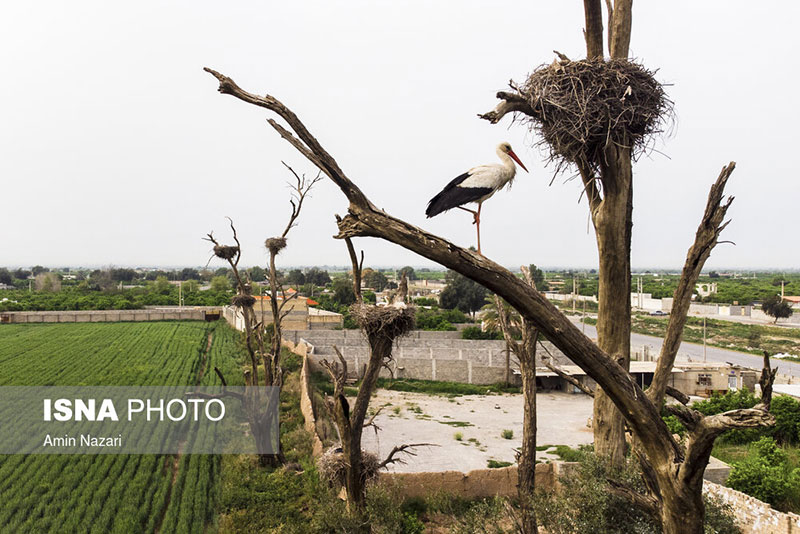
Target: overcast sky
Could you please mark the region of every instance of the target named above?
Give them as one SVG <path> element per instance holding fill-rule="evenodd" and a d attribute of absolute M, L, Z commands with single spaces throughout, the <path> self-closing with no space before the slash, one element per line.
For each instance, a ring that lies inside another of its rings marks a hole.
<path fill-rule="evenodd" d="M 496 105 L 494 94 L 512 78 L 520 81 L 539 64 L 552 62 L 554 48 L 576 59 L 584 54 L 582 1 L 369 2 L 4 2 L 0 12 L 0 55 L 4 77 L 0 89 L 0 265 L 204 266 L 211 248 L 202 238 L 209 230 L 228 241 L 226 215 L 234 218 L 243 244 L 245 265 L 264 264 L 263 239 L 281 232 L 288 214 L 287 173 L 280 160 L 312 176 L 316 171 L 266 124 L 267 112 L 216 92 L 217 82 L 201 69 L 207 65 L 232 77 L 246 90 L 274 95 L 292 108 L 373 202 L 389 212 L 467 247 L 475 242 L 470 215 L 455 210 L 426 221 L 425 203 L 455 176 L 478 164 L 495 162 L 495 144 L 508 140 L 531 172 L 518 174 L 511 190 L 498 193 L 482 209 L 482 249 L 486 255 L 506 265 L 595 266 L 598 256 L 585 202 L 579 203 L 579 181 L 553 177 L 531 134 L 508 118 L 494 126 L 475 117 Z M 695 233 L 710 186 L 724 163 L 738 161 L 727 191 L 736 196 L 724 236 L 738 245 L 719 245 L 706 268 L 798 268 L 797 224 L 800 189 L 795 166 L 800 113 L 796 104 L 799 3 L 745 1 L 635 2 L 631 54 L 657 73 L 675 102 L 678 121 L 672 135 L 656 143 L 657 151 L 635 164 L 633 266 L 679 268 Z M 282 265 L 347 264 L 345 245 L 330 238 L 336 231 L 334 215 L 347 209 L 343 195 L 328 180 L 317 185 L 280 259 Z M 430 265 L 426 260 L 390 244 L 361 239 L 369 265 Z"/>

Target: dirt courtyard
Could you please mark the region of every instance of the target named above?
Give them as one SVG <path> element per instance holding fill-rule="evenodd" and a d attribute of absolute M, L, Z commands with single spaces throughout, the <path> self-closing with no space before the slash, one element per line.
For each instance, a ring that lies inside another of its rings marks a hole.
<path fill-rule="evenodd" d="M 385 406 L 375 420 L 380 429 L 377 435 L 371 427 L 364 430 L 363 446 L 383 459 L 395 445 L 407 443 L 430 443 L 438 445 L 434 447 L 420 447 L 416 456 L 403 455 L 407 463 L 390 466 L 390 470 L 400 472 L 442 471 L 453 470 L 465 472 L 486 467 L 489 460 L 515 462 L 515 449 L 520 448 L 522 432 L 522 394 L 460 396 L 449 398 L 445 396 L 378 390 L 370 403 L 370 414 L 379 407 Z M 572 447 L 592 442 L 592 431 L 587 425 L 592 413 L 592 399 L 586 395 L 542 392 L 537 395 L 538 434 L 536 442 L 540 445 L 567 445 Z M 555 458 L 545 452 L 537 452 L 537 459 Z M 514 436 L 508 439 L 502 433 L 511 430 Z"/>

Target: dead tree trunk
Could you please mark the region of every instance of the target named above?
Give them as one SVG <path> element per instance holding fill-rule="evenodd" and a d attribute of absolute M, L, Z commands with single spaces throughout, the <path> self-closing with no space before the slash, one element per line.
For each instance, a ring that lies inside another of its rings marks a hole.
<path fill-rule="evenodd" d="M 597 333 L 599 347 L 626 369 L 630 368 L 631 307 L 630 302 L 631 277 L 630 272 L 630 256 L 632 229 L 633 187 L 630 149 L 611 145 L 606 151 L 607 162 L 599 167 L 603 188 L 603 197 L 601 202 L 590 202 L 595 205 L 591 213 L 597 240 L 599 264 Z M 612 465 L 620 466 L 624 463 L 625 449 L 625 424 L 622 416 L 602 389 L 598 388 L 595 395 L 593 414 L 593 429 L 596 454 L 610 458 Z M 583 170 L 582 175 L 588 174 L 589 170 Z"/>
<path fill-rule="evenodd" d="M 495 295 L 495 305 L 498 311 L 498 321 L 507 346 L 507 359 L 512 351 L 516 354 L 519 361 L 522 382 L 523 404 L 523 432 L 521 448 L 518 457 L 518 496 L 521 520 L 520 525 L 522 534 L 534 534 L 538 532 L 538 528 L 533 504 L 535 489 L 536 443 L 537 437 L 536 398 L 536 346 L 539 332 L 529 320 L 523 320 L 521 327 L 521 341 L 515 341 L 509 314 L 506 313 L 506 307 L 501 298 Z M 528 283 L 535 289 L 535 284 L 527 268 L 522 266 L 522 271 Z M 509 372 L 508 365 L 505 372 Z"/>
<path fill-rule="evenodd" d="M 761 407 L 728 412 L 708 417 L 688 409 L 681 410 L 682 420 L 691 433 L 686 448 L 675 441 L 661 417 L 660 408 L 641 389 L 624 367 L 590 340 L 541 293 L 500 265 L 485 257 L 418 228 L 375 207 L 359 188 L 344 173 L 333 158 L 318 142 L 294 113 L 271 95 L 260 96 L 244 91 L 230 78 L 210 69 L 205 69 L 219 81 L 219 91 L 276 113 L 288 124 L 291 131 L 273 119 L 267 121 L 277 132 L 332 180 L 349 201 L 348 215 L 340 220 L 338 238 L 375 237 L 392 242 L 476 281 L 505 300 L 601 387 L 624 417 L 641 446 L 647 494 L 630 494 L 632 500 L 645 507 L 661 520 L 664 534 L 701 534 L 703 530 L 703 511 L 694 504 L 701 498 L 703 473 L 716 437 L 729 428 L 749 428 L 774 424 L 774 417 Z M 730 201 L 722 203 L 722 194 L 727 180 L 734 167 L 732 163 L 724 168 L 712 188 L 701 225 L 723 218 Z M 710 252 L 725 224 L 715 227 L 707 246 Z M 503 113 L 520 109 L 520 103 L 515 101 L 511 104 L 498 106 Z M 670 519 L 681 515 L 685 518 L 680 526 Z"/>
<path fill-rule="evenodd" d="M 602 201 L 594 190 L 595 203 L 590 200 L 589 205 L 596 234 L 599 264 L 597 336 L 599 346 L 626 369 L 630 367 L 630 257 L 632 226 L 633 192 L 632 154 L 629 143 L 608 144 L 603 158 L 597 167 L 602 188 Z M 597 453 L 610 459 L 613 465 L 621 466 L 624 462 L 625 448 L 625 427 L 623 417 L 602 389 L 598 388 L 595 396 L 593 414 L 593 428 L 595 449 Z M 611 58 L 627 59 L 630 39 L 631 0 L 607 1 L 609 28 L 608 44 Z M 585 0 L 587 59 L 603 59 L 603 32 L 600 0 Z M 580 172 L 586 186 L 588 180 L 595 181 L 591 167 L 583 165 Z"/>
<path fill-rule="evenodd" d="M 339 362 L 330 362 L 323 360 L 322 365 L 329 371 L 335 390 L 329 402 L 341 440 L 342 453 L 345 459 L 345 489 L 349 507 L 356 513 L 363 512 L 366 502 L 366 485 L 370 474 L 365 471 L 361 443 L 364 428 L 373 424 L 374 418 L 365 424 L 369 402 L 376 387 L 380 371 L 391 359 L 393 345 L 396 339 L 410 332 L 414 326 L 414 308 L 388 306 L 383 308 L 363 304 L 360 287 L 361 265 L 358 261 L 351 240 L 347 237 L 346 242 L 352 265 L 356 302 L 351 309 L 352 314 L 359 324 L 369 344 L 369 358 L 352 409 L 344 394 L 344 386 L 348 375 L 347 364 L 339 349 L 334 346 Z M 413 454 L 409 449 L 426 444 L 408 444 L 395 447 L 377 469 L 401 460 L 395 456 L 399 453 Z M 367 524 L 365 530 L 370 531 Z"/>
<path fill-rule="evenodd" d="M 264 313 L 259 321 L 254 308 L 256 300 L 252 295 L 251 281 L 237 268 L 241 257 L 241 249 L 236 230 L 231 219 L 230 224 L 235 246 L 221 245 L 210 232 L 206 239 L 214 244 L 214 254 L 228 263 L 236 279 L 237 293 L 231 304 L 241 309 L 244 324 L 245 344 L 250 362 L 250 369 L 245 372 L 245 386 L 282 386 L 283 376 L 280 361 L 282 343 L 281 322 L 288 312 L 283 309 L 291 299 L 298 295 L 287 296 L 278 282 L 275 258 L 287 244 L 286 237 L 298 218 L 305 198 L 311 189 L 321 178 L 320 173 L 311 181 L 299 176 L 290 166 L 286 166 L 296 179 L 291 200 L 292 211 L 287 225 L 281 236 L 267 239 L 265 245 L 269 252 L 270 301 L 273 331 L 268 351 L 264 337 L 266 333 Z M 280 447 L 279 438 L 266 430 L 272 427 L 267 418 L 276 417 L 278 410 L 265 409 L 262 402 L 258 399 L 259 391 L 254 389 L 244 393 L 242 401 L 247 411 L 250 427 L 259 452 L 259 463 L 263 466 L 279 466 L 284 460 Z M 259 357 L 263 366 L 263 385 L 259 377 Z M 223 385 L 227 385 L 225 378 L 219 370 L 214 368 Z M 269 450 L 278 450 L 277 454 L 261 452 Z M 282 294 L 282 302 L 278 303 L 278 292 Z M 273 428 L 281 428 L 279 419 Z M 269 443 L 277 439 L 278 443 Z"/>

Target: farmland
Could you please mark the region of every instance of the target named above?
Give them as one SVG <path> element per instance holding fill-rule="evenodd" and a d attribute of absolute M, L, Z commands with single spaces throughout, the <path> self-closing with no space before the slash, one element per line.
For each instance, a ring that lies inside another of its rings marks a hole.
<path fill-rule="evenodd" d="M 213 517 L 218 494 L 219 457 L 207 455 L 0 455 L 0 532 L 81 532 L 102 533 L 171 532 L 187 533 L 202 532 Z M 0 385 L 215 385 L 219 379 L 211 370 L 215 365 L 232 378 L 240 376 L 234 356 L 238 350 L 238 334 L 223 323 L 181 322 L 129 323 L 11 325 L 0 327 Z"/>

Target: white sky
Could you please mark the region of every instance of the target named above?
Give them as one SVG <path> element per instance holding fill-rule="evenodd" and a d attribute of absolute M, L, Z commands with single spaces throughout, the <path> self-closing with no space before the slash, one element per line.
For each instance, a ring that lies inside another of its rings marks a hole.
<path fill-rule="evenodd" d="M 469 215 L 455 210 L 426 221 L 424 206 L 449 180 L 472 166 L 495 161 L 494 146 L 507 139 L 532 173 L 519 173 L 511 191 L 498 193 L 482 208 L 483 253 L 506 265 L 595 266 L 597 250 L 577 181 L 553 183 L 530 134 L 507 118 L 495 127 L 475 116 L 495 106 L 494 94 L 511 79 L 522 80 L 535 66 L 552 61 L 554 48 L 574 58 L 584 55 L 582 2 L 470 2 L 459 0 L 431 2 L 4 2 L 0 10 L 0 207 L 0 265 L 204 265 L 211 249 L 201 238 L 210 230 L 228 242 L 226 215 L 233 216 L 244 244 L 244 264 L 264 264 L 263 239 L 282 231 L 288 212 L 287 174 L 280 159 L 311 175 L 315 170 L 265 123 L 267 112 L 216 92 L 217 82 L 201 69 L 210 66 L 234 78 L 246 90 L 274 95 L 292 108 L 374 202 L 391 213 L 468 247 L 475 238 Z M 678 121 L 673 136 L 657 144 L 659 151 L 635 165 L 633 266 L 680 267 L 696 230 L 710 184 L 727 161 L 738 161 L 727 191 L 737 197 L 729 213 L 733 221 L 723 236 L 738 243 L 718 247 L 706 268 L 800 268 L 800 249 L 796 242 L 800 186 L 793 166 L 800 118 L 796 102 L 799 3 L 727 1 L 635 2 L 631 54 L 658 72 L 676 106 Z M 329 180 L 316 188 L 281 258 L 282 265 L 346 264 L 345 245 L 330 238 L 336 232 L 334 213 L 345 213 L 346 201 Z M 390 244 L 361 239 L 369 265 L 429 265 L 424 259 Z"/>

